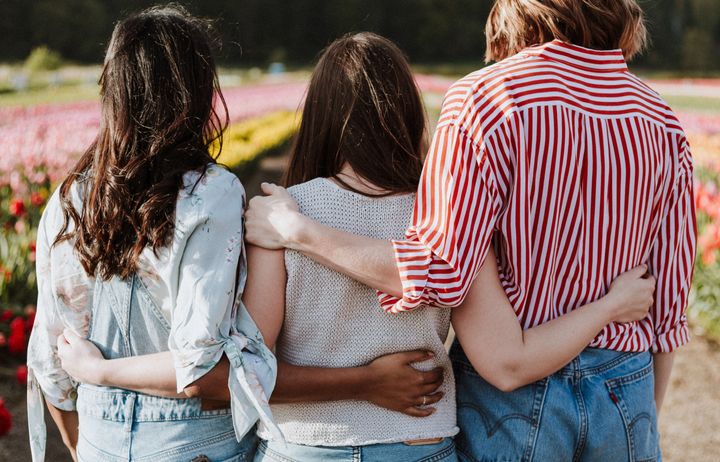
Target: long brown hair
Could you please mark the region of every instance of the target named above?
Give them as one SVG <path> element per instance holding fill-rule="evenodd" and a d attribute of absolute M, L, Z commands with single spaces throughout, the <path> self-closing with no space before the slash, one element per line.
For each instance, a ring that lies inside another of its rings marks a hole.
<path fill-rule="evenodd" d="M 486 61 L 499 61 L 517 53 L 526 47 L 545 43 L 557 39 L 587 48 L 603 50 L 621 48 L 626 58 L 630 59 L 643 50 L 647 43 L 647 32 L 644 22 L 643 12 L 636 0 L 497 0 L 492 8 L 486 27 L 486 38 L 487 44 Z"/>
<path fill-rule="evenodd" d="M 150 8 L 120 21 L 115 27 L 108 48 L 100 80 L 102 117 L 98 135 L 61 186 L 60 193 L 65 225 L 54 243 L 74 239 L 75 252 L 87 274 L 105 279 L 115 276 L 128 277 L 136 271 L 142 250 L 149 247 L 156 253 L 170 244 L 174 230 L 175 209 L 178 192 L 183 186 L 183 174 L 194 170 L 203 173 L 214 160 L 208 151 L 214 140 L 220 137 L 227 123 L 227 109 L 222 119 L 215 110 L 214 98 L 224 107 L 212 51 L 213 38 L 209 22 L 193 17 L 180 6 L 170 5 Z M 72 206 L 71 187 L 76 181 L 81 189 L 83 204 L 81 213 Z"/>
<path fill-rule="evenodd" d="M 401 50 L 392 41 L 372 33 L 364 32 L 345 36 L 331 43 L 321 54 L 310 81 L 299 130 L 293 148 L 285 182 L 288 187 L 316 178 L 337 176 L 346 161 L 359 176 L 385 191 L 381 196 L 416 191 L 422 167 L 421 156 L 425 146 L 426 119 L 422 101 L 408 62 Z M 339 178 L 335 178 L 347 188 L 359 192 Z"/>

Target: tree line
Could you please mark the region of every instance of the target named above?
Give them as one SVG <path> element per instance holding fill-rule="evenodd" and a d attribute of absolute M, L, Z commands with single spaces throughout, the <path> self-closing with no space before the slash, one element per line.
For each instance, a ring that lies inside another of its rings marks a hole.
<path fill-rule="evenodd" d="M 221 63 L 238 65 L 262 65 L 275 61 L 304 65 L 312 61 L 318 51 L 335 38 L 347 32 L 365 30 L 377 32 L 395 40 L 415 63 L 465 62 L 481 63 L 485 51 L 484 25 L 493 0 L 180 0 L 193 13 L 214 19 L 223 45 L 219 52 Z M 34 47 L 45 45 L 68 60 L 81 63 L 101 62 L 104 48 L 115 21 L 128 13 L 157 3 L 157 1 L 131 0 L 0 0 L 0 61 L 18 61 L 24 59 Z M 646 12 L 652 39 L 651 47 L 636 64 L 645 68 L 708 71 L 720 69 L 720 3 L 716 0 L 640 0 Z"/>

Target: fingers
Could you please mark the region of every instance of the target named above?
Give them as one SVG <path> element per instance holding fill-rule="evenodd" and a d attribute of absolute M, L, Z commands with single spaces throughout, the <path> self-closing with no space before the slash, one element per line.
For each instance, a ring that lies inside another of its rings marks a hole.
<path fill-rule="evenodd" d="M 419 393 L 423 396 L 434 394 L 437 392 L 442 385 L 442 381 L 440 381 L 435 383 L 424 385 L 419 389 Z"/>
<path fill-rule="evenodd" d="M 444 372 L 443 368 L 436 368 L 429 371 L 420 371 L 421 376 L 422 374 L 422 379 L 421 383 L 425 385 L 429 385 L 438 384 L 442 383 L 444 376 Z"/>
<path fill-rule="evenodd" d="M 403 363 L 408 364 L 423 362 L 428 360 L 434 357 L 434 353 L 430 351 L 422 350 L 416 350 L 412 351 L 402 352 L 395 354 L 400 358 Z"/>
<path fill-rule="evenodd" d="M 430 394 L 424 395 L 417 398 L 415 405 L 425 407 L 436 403 L 440 401 L 444 396 L 444 392 L 438 392 Z"/>
<path fill-rule="evenodd" d="M 434 408 L 419 408 L 414 406 L 406 409 L 402 412 L 407 415 L 415 417 L 427 417 L 433 414 L 437 410 Z"/>
<path fill-rule="evenodd" d="M 629 276 L 633 278 L 641 278 L 645 276 L 648 270 L 648 266 L 646 264 L 642 264 L 633 268 L 626 273 Z"/>
<path fill-rule="evenodd" d="M 261 183 L 261 189 L 264 194 L 267 195 L 283 194 L 286 191 L 286 189 L 273 183 L 262 182 L 264 183 Z"/>

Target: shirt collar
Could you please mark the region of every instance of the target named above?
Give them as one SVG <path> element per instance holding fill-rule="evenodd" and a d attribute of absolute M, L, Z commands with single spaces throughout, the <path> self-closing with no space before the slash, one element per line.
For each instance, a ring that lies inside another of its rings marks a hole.
<path fill-rule="evenodd" d="M 595 50 L 564 42 L 557 39 L 547 43 L 526 49 L 524 53 L 571 66 L 597 72 L 620 72 L 627 71 L 628 69 L 622 50 L 618 49 L 612 50 Z"/>

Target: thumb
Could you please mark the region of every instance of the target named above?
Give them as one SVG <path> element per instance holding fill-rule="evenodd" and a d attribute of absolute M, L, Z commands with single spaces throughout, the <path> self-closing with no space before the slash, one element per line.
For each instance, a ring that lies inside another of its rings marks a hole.
<path fill-rule="evenodd" d="M 261 189 L 264 194 L 268 195 L 272 195 L 279 192 L 283 188 L 272 183 L 263 182 L 262 184 L 261 182 Z"/>
<path fill-rule="evenodd" d="M 648 268 L 646 264 L 642 264 L 630 270 L 629 273 L 633 278 L 640 278 L 644 276 L 647 272 Z"/>
<path fill-rule="evenodd" d="M 410 364 L 427 361 L 433 357 L 434 353 L 430 351 L 422 350 L 411 351 L 402 353 L 403 355 L 403 362 L 406 364 Z"/>
<path fill-rule="evenodd" d="M 65 328 L 63 332 L 63 336 L 68 344 L 72 345 L 84 339 L 81 338 L 81 337 L 76 334 L 73 330 L 69 328 Z"/>

